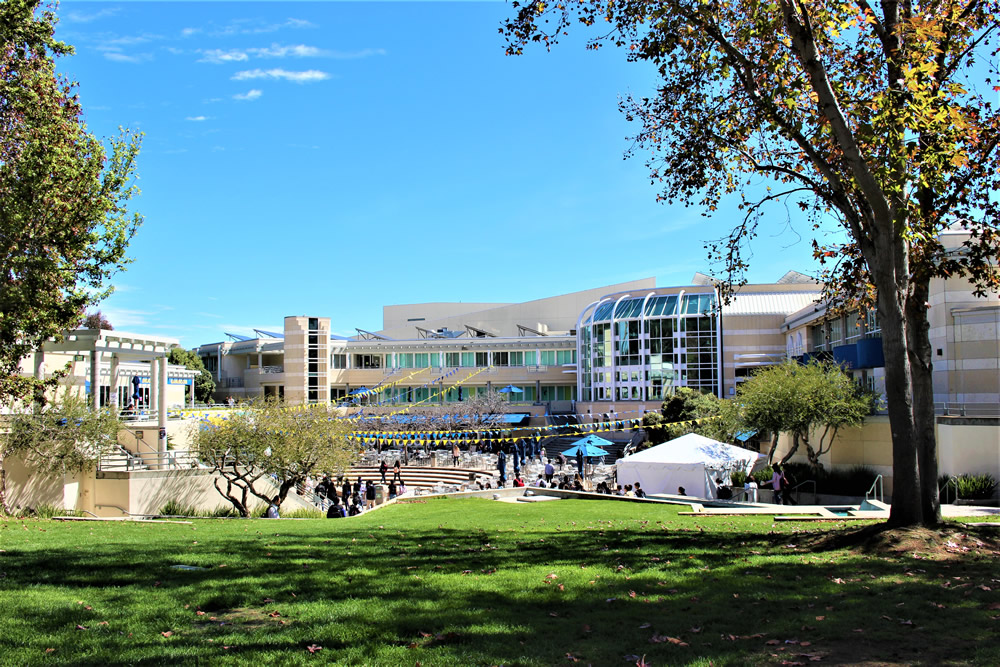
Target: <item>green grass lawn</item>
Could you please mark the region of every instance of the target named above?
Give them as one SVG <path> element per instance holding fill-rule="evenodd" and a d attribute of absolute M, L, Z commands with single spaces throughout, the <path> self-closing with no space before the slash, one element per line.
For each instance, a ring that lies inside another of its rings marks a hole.
<path fill-rule="evenodd" d="M 675 506 L 573 500 L 510 504 L 477 499 L 434 499 L 397 505 L 351 520 L 200 520 L 191 525 L 4 520 L 0 527 L 0 664 L 239 663 L 251 664 L 450 665 L 629 665 L 654 664 L 1000 664 L 1000 572 L 995 529 L 976 532 L 953 523 L 942 532 L 917 531 L 876 536 L 858 547 L 858 524 L 772 523 L 771 517 L 679 517 Z M 179 571 L 174 564 L 205 568 Z"/>

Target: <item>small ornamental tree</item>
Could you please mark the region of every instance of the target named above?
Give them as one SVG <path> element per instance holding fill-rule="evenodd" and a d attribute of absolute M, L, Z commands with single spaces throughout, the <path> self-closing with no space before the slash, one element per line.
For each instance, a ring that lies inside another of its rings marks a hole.
<path fill-rule="evenodd" d="M 647 413 L 643 416 L 643 424 L 649 435 L 650 443 L 654 445 L 674 439 L 688 433 L 696 433 L 713 438 L 719 438 L 723 431 L 718 420 L 713 418 L 718 416 L 724 402 L 713 394 L 686 387 L 680 387 L 670 396 L 663 401 L 660 411 Z M 695 420 L 703 420 L 695 424 Z"/>
<path fill-rule="evenodd" d="M 7 415 L 5 428 L 0 431 L 0 511 L 10 513 L 6 495 L 6 463 L 11 456 L 20 459 L 26 467 L 42 475 L 77 473 L 95 467 L 100 457 L 117 448 L 117 435 L 122 425 L 112 409 L 105 409 L 95 412 L 90 409 L 86 400 L 67 390 L 45 406 L 34 405 Z"/>
<path fill-rule="evenodd" d="M 178 348 L 171 348 L 168 357 L 168 362 L 172 364 L 181 365 L 190 370 L 200 371 L 194 382 L 194 389 L 196 401 L 209 402 L 216 387 L 215 380 L 210 372 L 205 368 L 203 360 L 195 352 Z"/>
<path fill-rule="evenodd" d="M 85 315 L 82 325 L 85 328 L 99 330 L 113 330 L 113 326 L 100 310 L 89 312 Z"/>
<path fill-rule="evenodd" d="M 728 401 L 723 411 L 723 420 L 732 431 L 747 429 L 770 432 L 773 438 L 768 460 L 773 461 L 779 434 L 783 432 L 791 435 L 792 445 L 781 462 L 787 462 L 798 450 L 800 446 L 804 447 L 810 465 L 815 469 L 823 468 L 820 458 L 829 452 L 840 428 L 860 425 L 872 409 L 871 397 L 857 386 L 838 366 L 814 361 L 804 365 L 790 360 L 780 365 L 763 368 L 748 380 L 740 384 L 733 400 Z"/>
<path fill-rule="evenodd" d="M 831 294 L 841 294 L 862 309 L 877 305 L 885 363 L 887 408 L 892 431 L 894 489 L 890 525 L 936 524 L 939 518 L 931 345 L 927 309 L 931 279 L 963 276 L 979 295 L 997 289 L 1000 205 L 1000 105 L 996 105 L 1000 0 L 908 1 L 830 0 L 642 0 L 514 1 L 515 15 L 501 28 L 509 54 L 518 54 L 530 42 L 552 47 L 572 25 L 600 26 L 588 46 L 593 49 L 609 44 L 625 49 L 629 59 L 655 65 L 659 83 L 648 97 L 624 99 L 621 110 L 639 126 L 631 152 L 645 152 L 652 183 L 661 188 L 660 200 L 698 205 L 709 215 L 726 199 L 737 200 L 745 215 L 706 249 L 728 269 L 725 289 L 743 281 L 748 259 L 745 250 L 774 204 L 787 225 L 794 209 L 813 230 L 814 254 L 827 265 L 824 278 Z M 944 245 L 944 232 L 962 232 L 957 248 Z"/>
<path fill-rule="evenodd" d="M 6 0 L 0 3 L 0 226 L 0 400 L 23 398 L 39 392 L 39 380 L 19 374 L 19 363 L 48 339 L 80 324 L 85 309 L 110 294 L 109 278 L 127 265 L 126 248 L 142 219 L 126 209 L 129 200 L 137 191 L 133 179 L 140 138 L 126 132 L 110 143 L 110 150 L 86 130 L 82 109 L 72 84 L 55 73 L 54 57 L 72 53 L 71 47 L 52 38 L 56 19 L 51 11 L 39 11 L 39 0 Z"/>
<path fill-rule="evenodd" d="M 290 490 L 303 483 L 307 477 L 341 473 L 350 466 L 355 452 L 347 439 L 354 427 L 348 420 L 340 419 L 326 405 L 287 406 L 278 400 L 268 399 L 242 404 L 240 410 L 232 411 L 222 417 L 201 423 L 194 433 L 194 447 L 201 461 L 208 465 L 221 478 L 214 481 L 216 489 L 244 517 L 250 517 L 251 503 L 255 499 L 281 506 Z"/>

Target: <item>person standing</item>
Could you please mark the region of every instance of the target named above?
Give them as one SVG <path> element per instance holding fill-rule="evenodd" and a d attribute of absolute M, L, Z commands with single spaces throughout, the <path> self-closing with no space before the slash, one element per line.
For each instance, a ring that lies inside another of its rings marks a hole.
<path fill-rule="evenodd" d="M 402 481 L 401 476 L 401 471 L 400 462 L 397 458 L 394 463 L 393 470 L 393 481 Z"/>
<path fill-rule="evenodd" d="M 774 493 L 774 503 L 780 505 L 784 504 L 786 492 L 785 485 L 785 478 L 781 464 L 774 464 L 771 480 L 763 482 L 760 486 L 765 486 L 770 485 Z"/>
<path fill-rule="evenodd" d="M 544 468 L 545 481 L 550 484 L 551 484 L 555 472 L 553 464 L 547 461 Z"/>
<path fill-rule="evenodd" d="M 345 477 L 343 482 L 342 489 L 342 493 L 341 497 L 344 504 L 346 506 L 349 504 L 351 495 L 352 487 L 349 479 Z"/>
<path fill-rule="evenodd" d="M 375 505 L 376 495 L 376 487 L 374 483 L 369 483 L 367 486 L 365 495 L 366 503 L 366 509 L 369 510 L 374 509 Z"/>
<path fill-rule="evenodd" d="M 381 477 L 381 483 L 384 484 L 386 483 L 386 476 L 388 469 L 388 467 L 384 459 L 380 461 L 379 469 Z"/>
<path fill-rule="evenodd" d="M 453 466 L 458 466 L 460 458 L 460 450 L 459 446 L 456 441 L 453 445 L 452 450 Z"/>
<path fill-rule="evenodd" d="M 584 458 L 583 451 L 582 447 L 578 447 L 576 455 L 576 462 L 578 473 L 582 478 L 584 471 Z"/>
<path fill-rule="evenodd" d="M 506 455 L 502 448 L 498 453 L 497 466 L 498 472 L 499 470 L 500 484 L 501 488 L 505 486 L 506 480 Z"/>

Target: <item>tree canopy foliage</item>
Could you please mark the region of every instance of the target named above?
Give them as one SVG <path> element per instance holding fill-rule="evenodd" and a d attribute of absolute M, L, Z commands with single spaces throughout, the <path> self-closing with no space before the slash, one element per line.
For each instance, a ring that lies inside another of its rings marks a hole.
<path fill-rule="evenodd" d="M 102 330 L 113 330 L 114 328 L 110 322 L 100 310 L 86 313 L 82 324 L 84 328 Z"/>
<path fill-rule="evenodd" d="M 186 350 L 178 347 L 170 350 L 167 361 L 172 364 L 183 365 L 186 369 L 199 371 L 199 375 L 195 378 L 194 385 L 195 399 L 202 402 L 210 402 L 212 395 L 215 390 L 216 384 L 211 372 L 207 370 L 202 359 L 193 351 Z"/>
<path fill-rule="evenodd" d="M 643 425 L 647 432 L 650 444 L 655 445 L 668 441 L 689 433 L 696 433 L 716 439 L 726 439 L 719 421 L 715 419 L 720 413 L 724 401 L 710 393 L 704 393 L 693 388 L 681 387 L 663 401 L 659 412 L 649 412 L 643 415 Z"/>
<path fill-rule="evenodd" d="M 40 474 L 64 474 L 82 471 L 94 467 L 100 456 L 117 448 L 117 434 L 122 424 L 113 410 L 105 409 L 95 412 L 91 410 L 86 400 L 68 389 L 57 395 L 53 401 L 43 406 L 36 405 L 6 415 L 4 428 L 0 430 L 0 511 L 10 512 L 6 497 L 6 470 L 4 466 L 9 457 L 17 457 L 29 468 Z"/>
<path fill-rule="evenodd" d="M 771 433 L 773 439 L 768 461 L 773 460 L 779 434 L 783 432 L 792 436 L 792 445 L 780 462 L 785 463 L 803 446 L 810 464 L 814 468 L 822 468 L 821 457 L 829 452 L 839 429 L 850 426 L 859 426 L 871 411 L 872 399 L 869 394 L 858 387 L 840 367 L 815 361 L 803 365 L 790 360 L 780 365 L 763 368 L 745 382 L 739 385 L 734 399 L 727 402 L 722 412 L 724 420 L 732 431 L 750 429 Z"/>
<path fill-rule="evenodd" d="M 0 4 L 0 250 L 0 398 L 25 397 L 37 390 L 34 378 L 19 376 L 19 361 L 39 347 L 43 341 L 79 324 L 85 309 L 110 294 L 109 277 L 127 265 L 126 248 L 142 219 L 126 207 L 136 190 L 133 178 L 140 137 L 126 132 L 110 142 L 110 151 L 86 129 L 75 86 L 55 72 L 54 57 L 72 53 L 71 47 L 53 38 L 55 15 L 39 9 L 39 0 L 8 0 Z"/>
<path fill-rule="evenodd" d="M 224 480 L 224 489 L 217 478 L 215 486 L 243 517 L 249 517 L 253 498 L 280 506 L 290 491 L 309 477 L 341 473 L 350 465 L 357 452 L 346 437 L 354 430 L 350 420 L 341 419 L 327 405 L 288 406 L 274 398 L 241 404 L 240 410 L 230 411 L 208 423 L 200 424 L 194 433 L 194 448 L 200 459 Z"/>
<path fill-rule="evenodd" d="M 998 26 L 998 0 L 896 1 L 841 0 L 752 2 L 747 0 L 637 0 L 550 2 L 515 2 L 516 14 L 501 30 L 513 55 L 532 42 L 551 48 L 574 23 L 603 28 L 588 44 L 593 49 L 608 43 L 627 50 L 629 60 L 652 62 L 659 74 L 658 89 L 648 97 L 624 99 L 621 109 L 640 126 L 630 153 L 645 152 L 652 182 L 662 188 L 660 199 L 698 205 L 711 214 L 726 197 L 739 197 L 744 215 L 722 239 L 706 244 L 710 256 L 726 264 L 728 289 L 743 281 L 748 262 L 745 249 L 768 212 L 800 210 L 813 229 L 814 253 L 824 264 L 828 289 L 860 306 L 876 303 L 886 362 L 886 393 L 893 438 L 894 491 L 891 524 L 935 523 L 938 519 L 931 355 L 927 309 L 930 279 L 963 275 L 980 294 L 999 287 L 996 260 L 998 249 L 1000 109 L 996 105 L 997 52 L 992 45 Z M 942 232 L 961 232 L 953 247 L 943 241 Z"/>

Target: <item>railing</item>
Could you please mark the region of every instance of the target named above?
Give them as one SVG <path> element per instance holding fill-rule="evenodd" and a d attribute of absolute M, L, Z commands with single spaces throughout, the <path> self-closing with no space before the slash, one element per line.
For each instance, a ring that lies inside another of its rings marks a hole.
<path fill-rule="evenodd" d="M 940 502 L 947 504 L 947 493 L 943 501 L 941 499 L 941 495 L 947 491 L 950 486 L 953 492 L 952 505 L 957 501 L 958 486 L 957 479 L 951 475 L 939 489 L 938 498 Z"/>
<path fill-rule="evenodd" d="M 810 485 L 812 486 L 813 504 L 817 504 L 818 500 L 817 485 L 815 480 L 810 479 L 802 482 L 793 487 L 790 492 L 795 494 L 795 500 L 796 504 L 801 504 L 799 501 L 799 489 L 804 486 Z"/>
<path fill-rule="evenodd" d="M 231 377 L 227 376 L 222 378 L 221 377 L 220 386 L 227 388 L 241 388 L 245 385 L 242 377 Z"/>
<path fill-rule="evenodd" d="M 935 414 L 946 416 L 1000 416 L 1000 405 L 993 403 L 944 402 L 934 402 L 934 408 Z"/>
<path fill-rule="evenodd" d="M 194 469 L 202 467 L 197 457 L 189 451 L 179 450 L 169 450 L 165 452 L 152 452 L 137 454 L 128 454 L 108 455 L 100 457 L 98 461 L 97 469 L 101 471 L 173 470 Z"/>
<path fill-rule="evenodd" d="M 285 372 L 283 366 L 262 366 L 259 370 L 261 374 L 281 374 Z"/>
<path fill-rule="evenodd" d="M 865 501 L 869 500 L 872 496 L 880 502 L 884 502 L 883 475 L 878 474 L 873 483 L 865 495 Z"/>

